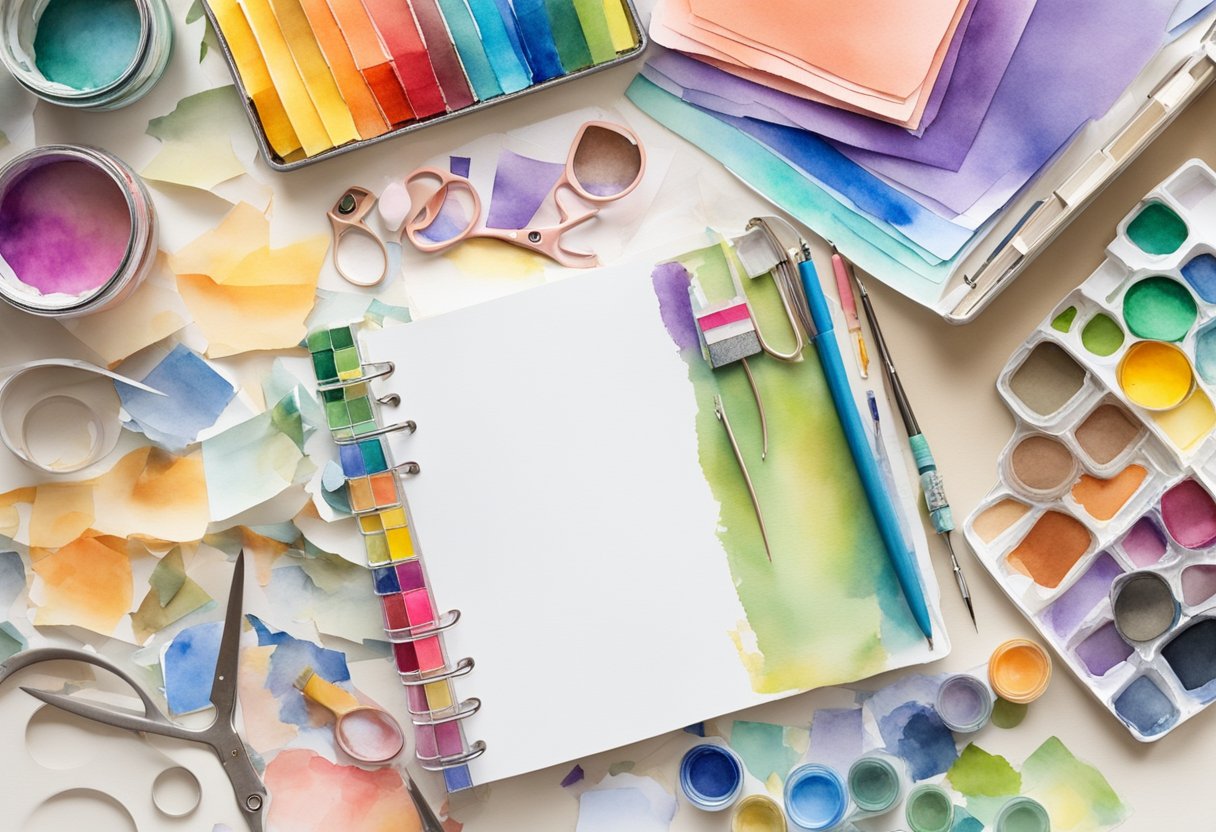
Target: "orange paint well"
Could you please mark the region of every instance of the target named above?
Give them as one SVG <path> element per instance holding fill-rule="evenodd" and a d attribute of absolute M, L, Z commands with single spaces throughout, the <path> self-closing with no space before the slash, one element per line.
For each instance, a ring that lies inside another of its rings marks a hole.
<path fill-rule="evenodd" d="M 1056 588 L 1070 570 L 1092 545 L 1092 535 L 1086 527 L 1075 518 L 1057 511 L 1048 511 L 1037 520 L 1026 536 L 1008 556 L 1007 561 L 1012 568 L 1026 575 L 1042 587 Z"/>
<path fill-rule="evenodd" d="M 1072 489 L 1072 498 L 1096 519 L 1106 521 L 1114 517 L 1140 488 L 1147 476 L 1147 470 L 1139 465 L 1131 465 L 1110 479 L 1097 478 L 1087 474 L 1083 475 Z"/>
<path fill-rule="evenodd" d="M 1027 704 L 1039 698 L 1047 690 L 1052 674 L 1052 665 L 1050 657 L 1044 648 L 1034 642 L 1023 639 L 1013 639 L 1002 644 L 995 650 L 989 661 L 989 681 L 995 693 L 1007 701 L 1019 704 Z"/>

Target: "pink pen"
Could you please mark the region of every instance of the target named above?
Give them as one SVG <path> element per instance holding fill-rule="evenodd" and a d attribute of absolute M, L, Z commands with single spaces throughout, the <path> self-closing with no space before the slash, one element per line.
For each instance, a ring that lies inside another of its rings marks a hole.
<path fill-rule="evenodd" d="M 833 245 L 832 250 L 832 264 L 839 296 L 845 316 L 848 330 L 854 337 L 858 367 L 861 379 L 867 379 L 869 359 L 862 332 L 852 287 L 852 282 L 848 264 Z"/>

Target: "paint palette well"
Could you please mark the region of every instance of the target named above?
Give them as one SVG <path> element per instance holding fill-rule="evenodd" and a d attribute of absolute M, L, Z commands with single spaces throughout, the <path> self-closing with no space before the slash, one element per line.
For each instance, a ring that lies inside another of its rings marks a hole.
<path fill-rule="evenodd" d="M 1143 742 L 1158 739 L 1216 699 L 1216 359 L 1216 191 L 1216 173 L 1199 161 L 1190 161 L 1146 196 L 1121 224 L 1101 266 L 1053 310 L 1008 363 L 997 384 L 1018 425 L 999 461 L 999 484 L 968 519 L 965 534 L 982 562 L 1083 683 Z"/>

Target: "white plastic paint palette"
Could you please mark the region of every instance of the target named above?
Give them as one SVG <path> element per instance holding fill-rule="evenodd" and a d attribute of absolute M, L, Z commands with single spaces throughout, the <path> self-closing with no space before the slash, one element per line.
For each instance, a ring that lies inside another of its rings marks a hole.
<path fill-rule="evenodd" d="M 1146 196 L 1121 224 L 1102 265 L 1052 312 L 1011 359 L 998 380 L 998 389 L 1018 424 L 999 461 L 1000 482 L 965 523 L 966 538 L 987 569 L 1083 683 L 1140 741 L 1158 740 L 1216 698 L 1216 412 L 1216 172 L 1193 159 Z"/>

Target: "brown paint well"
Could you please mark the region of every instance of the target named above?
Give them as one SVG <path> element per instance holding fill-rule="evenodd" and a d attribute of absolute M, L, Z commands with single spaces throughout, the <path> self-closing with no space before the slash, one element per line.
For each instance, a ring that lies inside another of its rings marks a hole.
<path fill-rule="evenodd" d="M 1074 457 L 1067 447 L 1054 438 L 1037 434 L 1025 437 L 1013 449 L 1010 459 L 1010 469 L 1017 484 L 1030 493 L 1037 495 L 1061 489 L 1075 478 L 1078 466 Z"/>
<path fill-rule="evenodd" d="M 1005 498 L 989 507 L 976 517 L 973 523 L 973 528 L 976 534 L 986 543 L 990 543 L 1019 521 L 1029 510 L 1029 506 L 1012 498 Z"/>
<path fill-rule="evenodd" d="M 1075 518 L 1057 511 L 1048 511 L 1037 520 L 1026 536 L 1007 557 L 1009 565 L 1043 587 L 1056 588 L 1071 569 L 1090 547 L 1093 539 L 1088 529 Z"/>
<path fill-rule="evenodd" d="M 1031 411 L 1044 417 L 1054 415 L 1080 390 L 1086 380 L 1086 371 L 1060 346 L 1049 341 L 1044 341 L 1036 345 L 1009 380 L 1010 389 Z"/>
<path fill-rule="evenodd" d="M 1107 403 L 1095 409 L 1076 430 L 1075 434 L 1077 442 L 1089 457 L 1097 464 L 1104 466 L 1120 456 L 1136 439 L 1140 435 L 1141 427 L 1133 421 L 1121 407 Z"/>

